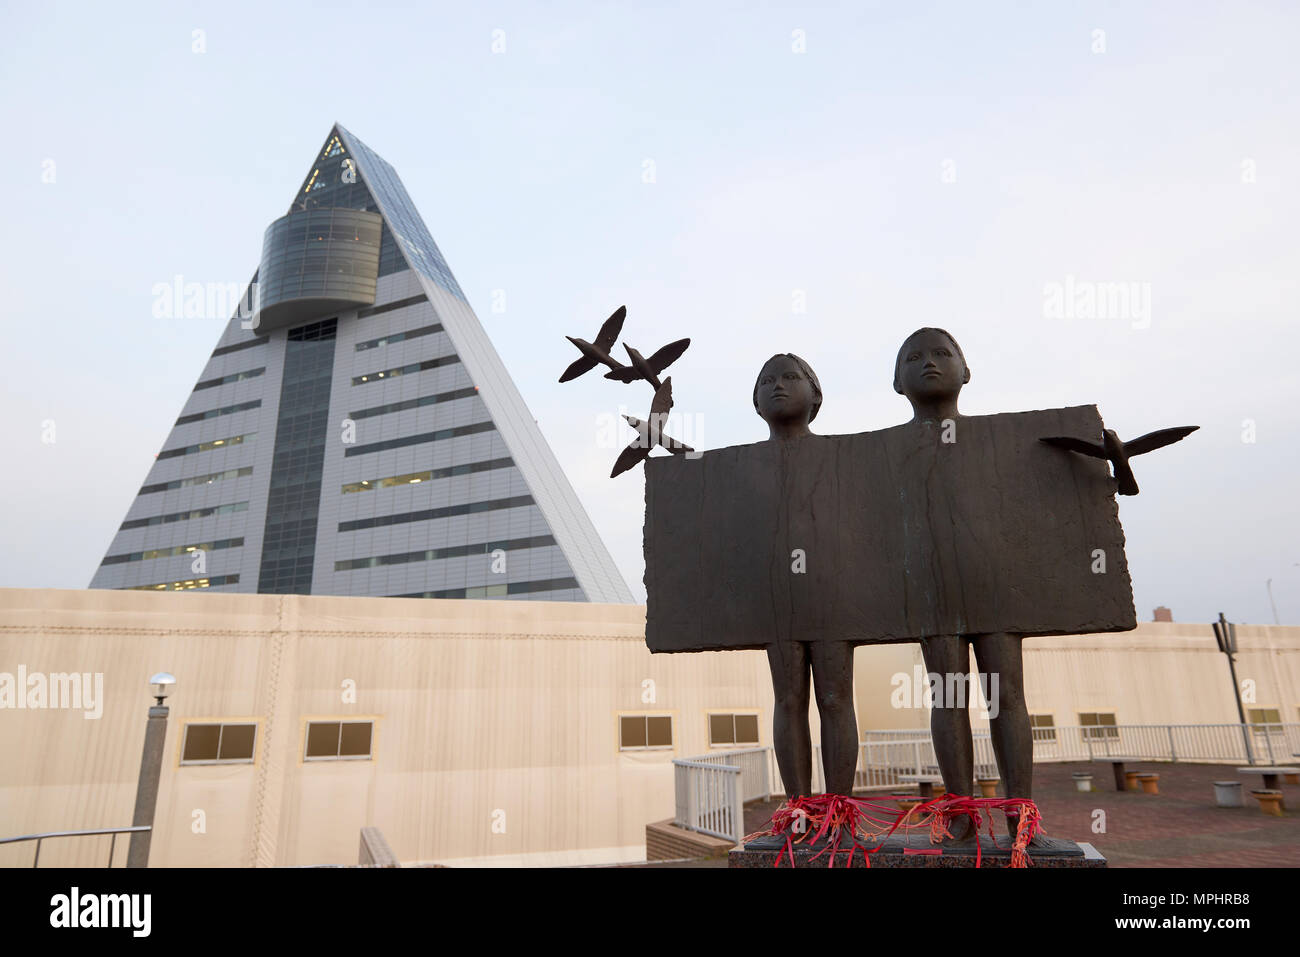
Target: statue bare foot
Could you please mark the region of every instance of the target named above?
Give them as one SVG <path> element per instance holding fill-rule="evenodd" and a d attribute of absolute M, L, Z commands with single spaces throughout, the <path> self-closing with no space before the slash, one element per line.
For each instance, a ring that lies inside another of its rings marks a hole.
<path fill-rule="evenodd" d="M 942 839 L 940 843 L 944 845 L 963 844 L 972 843 L 977 839 L 978 835 L 971 818 L 963 815 L 954 817 L 949 820 L 947 826 L 950 836 Z"/>

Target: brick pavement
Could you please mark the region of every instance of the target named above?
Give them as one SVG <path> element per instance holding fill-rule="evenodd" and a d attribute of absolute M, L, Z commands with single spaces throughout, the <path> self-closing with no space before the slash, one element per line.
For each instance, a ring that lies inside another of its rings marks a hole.
<path fill-rule="evenodd" d="M 1248 789 L 1260 786 L 1259 779 L 1236 774 L 1235 766 L 1150 762 L 1131 764 L 1128 769 L 1159 773 L 1160 794 L 1152 796 L 1139 791 L 1116 792 L 1109 764 L 1080 763 L 1035 765 L 1035 795 L 1048 835 L 1092 843 L 1108 860 L 1111 867 L 1300 867 L 1300 785 L 1281 785 L 1289 810 L 1280 818 L 1263 814 Z M 1246 806 L 1242 808 L 1219 808 L 1214 805 L 1213 782 L 1217 780 L 1242 780 Z M 763 827 L 779 802 L 760 802 L 746 807 L 746 831 L 751 833 Z M 1077 771 L 1092 771 L 1094 792 L 1078 792 L 1070 774 Z M 1104 832 L 1093 832 L 1095 810 L 1104 811 Z M 999 836 L 1005 833 L 999 814 Z"/>

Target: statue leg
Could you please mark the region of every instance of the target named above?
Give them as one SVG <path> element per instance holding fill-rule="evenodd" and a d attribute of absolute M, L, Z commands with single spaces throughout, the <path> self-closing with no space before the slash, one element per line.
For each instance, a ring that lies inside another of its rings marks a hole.
<path fill-rule="evenodd" d="M 1031 798 L 1032 788 L 1033 750 L 1032 732 L 1024 699 L 1021 636 L 1004 633 L 980 635 L 975 642 L 975 650 L 981 676 L 988 682 L 991 737 L 1007 797 Z M 1078 851 L 1072 842 L 1054 839 L 1039 832 L 1028 845 L 1039 851 Z M 1018 827 L 1018 813 L 1013 811 L 1006 814 L 1009 834 L 1014 837 Z M 993 677 L 997 676 L 997 690 L 993 691 Z M 997 714 L 993 713 L 995 701 Z"/>
<path fill-rule="evenodd" d="M 1020 635 L 994 633 L 979 636 L 974 642 L 976 657 L 982 681 L 986 681 L 989 697 L 991 739 L 1007 797 L 1031 798 L 1032 787 L 1033 747 L 1030 724 L 1023 692 L 1023 673 Z"/>
<path fill-rule="evenodd" d="M 940 697 L 931 708 L 931 734 L 933 747 L 946 790 L 949 794 L 969 796 L 972 790 L 974 770 L 973 745 L 967 705 L 957 707 L 955 702 Z M 967 638 L 958 635 L 928 637 L 920 642 L 927 672 L 939 677 L 938 693 L 951 685 L 950 675 L 966 675 L 969 671 L 969 655 Z M 951 823 L 950 830 L 955 840 L 971 840 L 974 835 L 969 818 L 957 817 Z"/>
<path fill-rule="evenodd" d="M 767 647 L 774 692 L 773 727 L 774 750 L 787 797 L 808 796 L 811 792 L 811 761 L 812 755 L 808 715 L 810 685 L 809 664 L 807 644 L 800 642 L 783 642 Z"/>
<path fill-rule="evenodd" d="M 834 641 L 809 642 L 809 649 L 815 694 L 821 721 L 822 758 L 826 793 L 851 796 L 858 759 L 858 733 L 853 695 L 853 674 L 854 646 L 848 642 Z"/>
<path fill-rule="evenodd" d="M 933 746 L 945 787 L 950 794 L 969 795 L 972 789 L 974 772 L 973 749 L 968 710 L 940 698 L 931 709 L 931 732 Z M 935 636 L 920 641 L 927 673 L 939 675 L 940 691 L 949 684 L 948 676 L 968 674 L 968 645 L 964 636 Z"/>

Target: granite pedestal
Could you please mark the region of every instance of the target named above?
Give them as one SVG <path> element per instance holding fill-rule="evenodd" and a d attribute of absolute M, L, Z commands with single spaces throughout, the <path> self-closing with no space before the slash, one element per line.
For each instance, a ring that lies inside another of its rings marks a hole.
<path fill-rule="evenodd" d="M 870 854 L 870 867 L 900 868 L 905 867 L 970 868 L 976 867 L 976 849 L 973 841 L 952 845 L 931 845 L 927 833 L 888 837 L 881 849 Z M 1029 854 L 1032 868 L 1105 868 L 1107 860 L 1089 843 L 1074 844 L 1078 853 L 1037 853 L 1031 848 Z M 728 866 L 738 868 L 773 868 L 779 855 L 783 857 L 778 867 L 791 867 L 788 851 L 737 847 L 728 853 Z M 980 867 L 1007 868 L 1011 863 L 1010 838 L 999 838 L 1000 847 L 986 835 L 980 835 Z M 830 851 L 816 857 L 821 848 L 807 850 L 796 847 L 794 853 L 794 867 L 828 867 Z M 861 849 L 853 853 L 851 867 L 866 867 Z M 848 861 L 848 852 L 842 848 L 836 855 L 835 867 L 844 866 Z"/>

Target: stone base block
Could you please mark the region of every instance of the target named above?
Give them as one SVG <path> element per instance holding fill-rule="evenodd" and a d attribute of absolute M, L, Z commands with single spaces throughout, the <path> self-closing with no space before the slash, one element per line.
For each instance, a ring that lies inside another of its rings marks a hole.
<path fill-rule="evenodd" d="M 646 825 L 646 857 L 647 861 L 721 857 L 736 845 L 731 840 L 724 840 L 677 827 L 671 819 Z"/>

